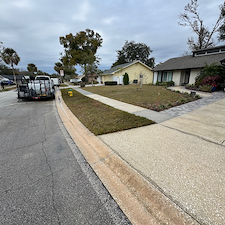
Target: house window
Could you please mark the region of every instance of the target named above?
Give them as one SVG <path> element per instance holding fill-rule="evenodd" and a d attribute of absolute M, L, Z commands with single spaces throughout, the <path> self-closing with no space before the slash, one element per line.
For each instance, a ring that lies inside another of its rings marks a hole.
<path fill-rule="evenodd" d="M 158 81 L 161 82 L 165 82 L 172 81 L 173 73 L 172 71 L 162 71 L 164 72 L 161 71 L 159 72 L 158 73 Z"/>
<path fill-rule="evenodd" d="M 165 82 L 167 81 L 167 72 L 163 72 L 162 81 Z"/>
<path fill-rule="evenodd" d="M 162 72 L 160 71 L 158 73 L 158 77 L 157 79 L 160 83 L 162 80 Z"/>

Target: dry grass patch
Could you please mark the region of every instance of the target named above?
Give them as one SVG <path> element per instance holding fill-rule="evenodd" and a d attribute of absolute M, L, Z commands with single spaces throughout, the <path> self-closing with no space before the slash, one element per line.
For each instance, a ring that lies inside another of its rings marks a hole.
<path fill-rule="evenodd" d="M 186 103 L 197 99 L 191 96 L 187 93 L 184 94 L 175 92 L 168 90 L 164 87 L 160 86 L 148 85 L 143 85 L 141 89 L 138 85 L 117 85 L 115 86 L 103 86 L 85 87 L 84 89 L 93 93 L 97 94 L 131 104 L 153 110 L 158 111 L 175 106 Z M 158 109 L 156 108 L 158 104 Z M 158 102 L 159 99 L 159 104 Z"/>
<path fill-rule="evenodd" d="M 95 100 L 89 98 L 81 94 L 74 90 L 73 91 L 73 97 L 69 97 L 67 93 L 69 89 L 61 89 L 63 99 L 69 108 L 73 113 L 90 131 L 96 135 L 98 135 L 110 133 L 129 129 L 148 125 L 156 123 L 143 117 L 136 116 L 123 111 L 118 110 L 112 107 L 106 105 Z"/>

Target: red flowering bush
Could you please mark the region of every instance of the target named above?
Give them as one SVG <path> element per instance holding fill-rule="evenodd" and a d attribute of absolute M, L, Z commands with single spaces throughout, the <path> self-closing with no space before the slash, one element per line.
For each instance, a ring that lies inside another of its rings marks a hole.
<path fill-rule="evenodd" d="M 217 87 L 218 83 L 220 83 L 222 78 L 220 77 L 222 76 L 216 75 L 212 76 L 208 76 L 203 79 L 200 84 L 201 86 L 206 85 L 214 87 Z"/>

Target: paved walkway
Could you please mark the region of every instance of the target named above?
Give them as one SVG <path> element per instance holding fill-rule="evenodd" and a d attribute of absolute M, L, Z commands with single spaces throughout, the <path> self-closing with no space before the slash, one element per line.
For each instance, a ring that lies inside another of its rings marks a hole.
<path fill-rule="evenodd" d="M 162 111 L 159 113 L 168 114 L 174 117 L 182 115 L 197 109 L 209 104 L 213 103 L 221 99 L 225 98 L 225 92 L 222 91 L 210 93 L 198 92 L 197 90 L 196 94 L 200 95 L 202 98 L 196 101 L 195 101 L 185 104 L 175 107 Z M 172 87 L 168 89 L 174 90 L 178 90 L 181 92 L 186 92 L 190 93 L 191 91 L 179 86 L 180 87 Z"/>

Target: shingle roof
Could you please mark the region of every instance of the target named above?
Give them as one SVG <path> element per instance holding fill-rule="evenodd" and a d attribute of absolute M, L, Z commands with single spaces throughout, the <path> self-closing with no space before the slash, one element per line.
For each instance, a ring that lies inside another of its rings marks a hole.
<path fill-rule="evenodd" d="M 176 58 L 172 58 L 161 64 L 157 66 L 153 69 L 153 71 L 172 70 L 189 69 L 194 68 L 201 68 L 205 66 L 205 64 L 210 65 L 213 63 L 215 63 L 219 65 L 221 60 L 225 59 L 225 53 L 219 53 L 217 54 L 212 54 L 200 56 L 197 56 L 193 57 L 192 55 L 188 56 L 180 57 Z"/>
<path fill-rule="evenodd" d="M 14 80 L 14 76 L 12 75 L 2 75 L 3 77 L 9 79 L 10 80 Z M 16 75 L 16 79 L 21 80 L 21 79 L 23 75 Z"/>
<path fill-rule="evenodd" d="M 106 75 L 111 74 L 118 70 L 118 69 L 123 68 L 129 66 L 129 65 L 135 63 L 133 62 L 128 62 L 130 63 L 121 64 L 111 68 L 108 70 L 103 71 L 103 74 L 101 75 Z"/>

